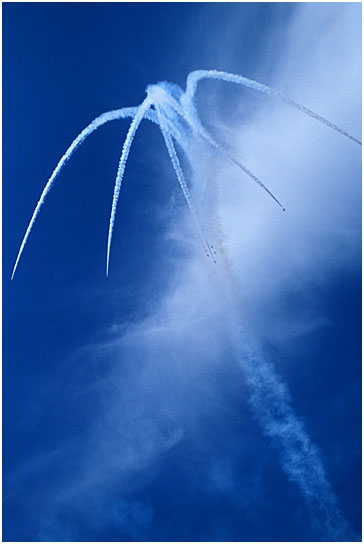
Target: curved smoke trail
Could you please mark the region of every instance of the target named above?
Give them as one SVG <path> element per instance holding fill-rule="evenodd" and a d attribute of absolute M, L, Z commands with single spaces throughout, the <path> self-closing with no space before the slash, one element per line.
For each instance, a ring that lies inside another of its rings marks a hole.
<path fill-rule="evenodd" d="M 60 160 L 44 188 L 39 200 L 35 208 L 19 249 L 11 277 L 13 279 L 21 256 L 41 207 L 56 178 L 77 147 L 95 130 L 107 122 L 128 117 L 134 118 L 125 140 L 116 178 L 108 233 L 106 273 L 108 276 L 111 245 L 116 210 L 123 176 L 131 144 L 141 121 L 144 117 L 159 125 L 155 110 L 151 110 L 152 105 L 157 106 L 160 101 L 170 105 L 180 116 L 193 129 L 212 146 L 223 154 L 272 197 L 271 198 L 284 210 L 283 206 L 270 190 L 263 184 L 259 178 L 227 152 L 222 146 L 218 144 L 200 124 L 194 105 L 194 97 L 198 82 L 202 79 L 207 78 L 218 79 L 229 82 L 238 83 L 276 97 L 357 143 L 361 145 L 360 141 L 329 121 L 271 88 L 252 80 L 237 75 L 215 70 L 198 70 L 190 73 L 187 78 L 185 93 L 177 86 L 163 82 L 147 87 L 147 98 L 139 107 L 124 108 L 104 113 L 91 122 L 75 139 Z M 177 118 L 166 115 L 166 121 L 170 134 L 185 148 L 184 135 L 178 125 Z"/>
<path fill-rule="evenodd" d="M 214 140 L 210 135 L 195 118 L 191 117 L 187 110 L 185 111 L 174 98 L 166 94 L 166 98 L 171 105 L 197 132 L 203 138 L 213 147 L 225 156 L 264 190 L 279 206 L 284 211 L 286 210 L 281 203 L 259 178 L 246 167 L 230 155 L 228 151 Z"/>
<path fill-rule="evenodd" d="M 211 256 L 215 263 L 213 252 L 202 227 L 198 219 L 189 190 L 187 186 L 174 144 L 166 126 L 159 106 L 156 105 L 157 116 L 161 130 L 168 152 L 170 159 L 183 193 L 193 218 L 200 236 L 202 242 L 206 249 L 207 255 Z"/>
<path fill-rule="evenodd" d="M 137 109 L 129 128 L 126 138 L 124 142 L 121 157 L 119 163 L 115 184 L 110 219 L 107 246 L 106 275 L 108 278 L 110 256 L 112 237 L 115 220 L 117 205 L 126 164 L 132 143 L 136 132 L 143 118 L 145 113 L 150 107 L 151 103 L 148 96 Z"/>
<path fill-rule="evenodd" d="M 195 94 L 198 82 L 202 79 L 216 79 L 243 85 L 261 92 L 275 97 L 320 122 L 328 127 L 362 146 L 362 142 L 328 120 L 314 112 L 305 106 L 300 104 L 285 96 L 281 93 L 265 85 L 258 82 L 235 74 L 231 74 L 223 71 L 211 70 L 198 70 L 188 74 L 186 85 L 185 100 L 192 103 L 188 108 L 193 111 L 193 99 Z"/>
<path fill-rule="evenodd" d="M 110 251 L 118 201 L 123 177 L 131 146 L 137 130 L 142 120 L 146 118 L 159 125 L 174 169 L 190 210 L 194 218 L 199 234 L 208 253 L 213 257 L 213 251 L 200 225 L 173 142 L 172 137 L 186 149 L 188 141 L 187 127 L 195 132 L 217 150 L 227 157 L 273 198 L 280 207 L 284 209 L 282 205 L 264 184 L 248 169 L 230 155 L 222 146 L 218 144 L 202 126 L 194 106 L 194 97 L 198 83 L 201 79 L 210 78 L 241 84 L 277 98 L 306 114 L 353 141 L 361 145 L 360 141 L 324 118 L 267 86 L 240 76 L 214 70 L 209 71 L 203 70 L 190 73 L 187 80 L 185 93 L 175 86 L 170 88 L 166 82 L 147 87 L 147 98 L 137 107 L 114 110 L 100 115 L 77 136 L 60 160 L 43 190 L 21 244 L 11 276 L 12 280 L 32 228 L 46 197 L 62 168 L 82 142 L 95 130 L 109 121 L 133 117 L 124 142 L 116 176 L 110 218 L 107 245 L 106 276 L 109 272 Z M 279 448 L 282 467 L 289 479 L 298 485 L 304 498 L 316 514 L 324 526 L 327 534 L 336 540 L 351 536 L 350 529 L 340 513 L 337 500 L 327 480 L 318 449 L 311 442 L 302 424 L 293 413 L 287 388 L 276 374 L 273 367 L 266 361 L 257 348 L 244 346 L 242 330 L 239 324 L 239 315 L 232 311 L 232 320 L 234 332 L 234 341 L 237 357 L 241 364 L 250 393 L 250 403 L 264 431 Z M 186 126 L 181 125 L 179 117 L 183 120 Z M 237 284 L 231 281 L 232 288 Z"/>
<path fill-rule="evenodd" d="M 129 117 L 133 117 L 138 109 L 135 106 L 130 108 L 124 108 L 117 110 L 113 110 L 102 114 L 96 118 L 77 136 L 61 158 L 44 188 L 37 204 L 35 208 L 31 219 L 24 236 L 20 247 L 12 273 L 11 279 L 13 279 L 21 256 L 33 226 L 41 208 L 57 177 L 64 166 L 76 150 L 90 134 L 103 125 L 113 120 L 117 120 Z"/>

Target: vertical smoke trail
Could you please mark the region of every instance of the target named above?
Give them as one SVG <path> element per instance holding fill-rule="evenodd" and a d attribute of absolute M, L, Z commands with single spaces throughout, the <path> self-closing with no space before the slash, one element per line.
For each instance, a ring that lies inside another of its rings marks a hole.
<path fill-rule="evenodd" d="M 212 249 L 202 228 L 198 220 L 197 215 L 191 197 L 189 190 L 187 186 L 179 160 L 171 137 L 165 124 L 159 105 L 155 103 L 157 114 L 162 134 L 163 135 L 170 159 L 183 193 L 192 215 L 202 242 L 206 249 L 206 253 L 211 256 L 214 261 L 215 261 Z"/>
<path fill-rule="evenodd" d="M 247 397 L 248 403 L 265 436 L 269 438 L 278 452 L 279 462 L 289 481 L 297 486 L 310 512 L 312 527 L 316 534 L 321 534 L 323 541 L 361 541 L 342 514 L 338 500 L 328 480 L 319 449 L 310 439 L 302 421 L 296 416 L 292 407 L 292 401 L 287 387 L 275 370 L 273 365 L 265 358 L 257 344 L 246 340 L 250 335 L 244 332 L 239 309 L 243 303 L 231 260 L 223 242 L 223 230 L 217 244 L 223 248 L 226 258 L 219 260 L 223 275 L 222 294 L 227 303 L 227 312 L 231 320 L 230 331 L 234 354 L 243 374 L 244 380 L 247 386 Z"/>
<path fill-rule="evenodd" d="M 277 375 L 272 365 L 265 360 L 256 347 L 242 345 L 243 334 L 239 325 L 239 314 L 232 318 L 236 329 L 235 343 L 237 354 L 249 391 L 249 402 L 265 434 L 270 437 L 278 449 L 282 467 L 289 480 L 296 483 L 312 512 L 312 516 L 321 530 L 324 538 L 337 541 L 361 541 L 360 537 L 354 534 L 351 528 L 340 512 L 338 500 L 327 479 L 319 450 L 311 441 L 302 423 L 294 414 L 288 389 Z M 186 91 L 181 100 L 185 110 L 194 114 L 193 98 L 199 78 L 208 77 L 242 84 L 278 98 L 360 145 L 361 142 L 326 119 L 268 87 L 242 77 L 215 71 L 197 71 L 188 75 Z M 235 282 L 230 285 L 234 291 Z M 230 277 L 233 270 L 229 269 Z"/>
<path fill-rule="evenodd" d="M 301 420 L 294 414 L 291 398 L 287 387 L 277 373 L 271 363 L 267 361 L 256 343 L 244 340 L 251 337 L 249 333 L 244 333 L 244 328 L 241 324 L 241 315 L 240 308 L 244 306 L 233 263 L 225 243 L 224 226 L 216 205 L 220 198 L 219 186 L 215 181 L 214 171 L 215 167 L 213 159 L 208 165 L 214 198 L 210 202 L 209 216 L 213 218 L 218 235 L 217 240 L 220 258 L 219 263 L 222 274 L 222 282 L 219 282 L 221 296 L 226 302 L 226 312 L 231 318 L 230 333 L 235 356 L 243 373 L 244 380 L 247 386 L 248 403 L 263 432 L 272 442 L 278 451 L 280 464 L 289 481 L 296 485 L 309 509 L 314 530 L 317 535 L 321 533 L 323 540 L 347 541 L 360 540 L 342 515 L 337 498 L 328 481 L 319 449 L 310 439 Z"/>
<path fill-rule="evenodd" d="M 130 108 L 123 108 L 118 110 L 114 110 L 104 113 L 92 121 L 75 139 L 61 158 L 44 188 L 37 204 L 35 208 L 31 219 L 24 236 L 16 259 L 11 278 L 13 279 L 21 256 L 33 226 L 46 197 L 53 186 L 55 180 L 64 166 L 71 157 L 74 152 L 92 132 L 101 126 L 110 121 L 134 116 L 137 110 L 135 106 Z"/>
<path fill-rule="evenodd" d="M 243 85 L 261 92 L 275 97 L 320 122 L 335 131 L 339 133 L 362 146 L 361 141 L 352 136 L 342 129 L 303 105 L 300 104 L 285 96 L 279 92 L 265 85 L 241 76 L 221 71 L 213 70 L 197 70 L 189 74 L 187 78 L 186 91 L 183 98 L 187 104 L 187 109 L 193 111 L 193 100 L 199 80 L 206 78 L 213 79 L 217 79 Z"/>
<path fill-rule="evenodd" d="M 201 124 L 192 117 L 176 101 L 166 93 L 166 98 L 170 104 L 186 121 L 189 124 L 212 146 L 224 155 L 246 174 L 266 192 L 281 208 L 284 212 L 286 210 L 281 203 L 259 178 L 227 152 L 222 146 L 217 143 L 201 125 Z"/>
<path fill-rule="evenodd" d="M 112 204 L 109 227 L 107 246 L 106 274 L 107 278 L 109 274 L 109 267 L 111 244 L 117 206 L 119 196 L 121 188 L 121 184 L 131 146 L 136 132 L 146 112 L 150 107 L 151 103 L 148 96 L 137 109 L 137 110 L 129 128 L 126 138 L 124 142 L 121 157 L 119 163 L 115 184 Z"/>
<path fill-rule="evenodd" d="M 297 484 L 303 497 L 311 510 L 313 518 L 321 530 L 325 539 L 338 541 L 358 539 L 340 512 L 338 501 L 327 479 L 319 450 L 310 440 L 301 421 L 297 419 L 292 409 L 290 396 L 286 386 L 276 374 L 272 365 L 266 361 L 255 347 L 243 346 L 240 338 L 239 358 L 244 375 L 249 388 L 249 402 L 265 434 L 269 436 L 279 451 L 281 465 L 289 480 Z"/>

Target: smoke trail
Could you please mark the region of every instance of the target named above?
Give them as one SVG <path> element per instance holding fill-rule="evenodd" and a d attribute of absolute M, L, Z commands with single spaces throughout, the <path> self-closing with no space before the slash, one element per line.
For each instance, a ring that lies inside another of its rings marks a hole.
<path fill-rule="evenodd" d="M 237 358 L 240 362 L 249 391 L 249 403 L 265 434 L 270 437 L 279 451 L 281 465 L 289 480 L 297 484 L 304 499 L 312 513 L 312 518 L 322 532 L 325 539 L 340 541 L 361 541 L 360 537 L 354 533 L 340 511 L 338 500 L 327 479 L 323 463 L 318 449 L 311 441 L 301 421 L 297 419 L 292 409 L 290 396 L 287 387 L 277 375 L 272 365 L 264 359 L 257 348 L 243 347 L 242 342 L 243 335 L 239 325 L 239 314 L 232 318 L 238 330 L 235 340 Z M 188 74 L 186 92 L 182 97 L 183 110 L 198 119 L 193 102 L 193 98 L 199 78 L 210 77 L 242 84 L 277 97 L 288 104 L 296 108 L 360 145 L 362 143 L 343 130 L 305 107 L 285 97 L 278 92 L 263 85 L 240 77 L 215 71 L 199 71 Z M 225 278 L 230 284 L 236 301 L 239 296 L 236 290 L 236 282 L 230 261 L 221 263 L 227 267 Z M 196 130 L 210 141 L 209 134 L 203 134 L 195 120 Z M 216 147 L 214 142 L 209 142 Z"/>
<path fill-rule="evenodd" d="M 230 331 L 234 354 L 243 374 L 247 389 L 248 403 L 263 432 L 272 442 L 278 452 L 280 464 L 289 481 L 297 485 L 302 497 L 310 510 L 313 529 L 322 533 L 323 540 L 336 541 L 361 541 L 342 514 L 338 500 L 328 481 L 319 449 L 310 439 L 301 420 L 294 413 L 288 388 L 276 372 L 273 365 L 266 359 L 256 343 L 248 340 L 250 337 L 249 333 L 244 333 L 239 308 L 243 304 L 232 261 L 227 250 L 224 246 L 224 234 L 220 224 L 221 236 L 218 242 L 225 258 L 221 259 L 223 278 L 221 293 L 227 304 L 226 310 L 231 319 Z"/>
<path fill-rule="evenodd" d="M 282 467 L 289 480 L 297 484 L 303 497 L 310 508 L 314 519 L 323 532 L 323 536 L 331 540 L 354 540 L 358 539 L 340 512 L 338 501 L 326 477 L 325 471 L 318 448 L 311 442 L 301 421 L 297 419 L 292 409 L 290 396 L 286 386 L 276 374 L 272 365 L 266 361 L 255 347 L 246 346 L 238 350 L 242 369 L 249 388 L 249 402 L 265 434 L 270 437 L 279 451 Z"/>
<path fill-rule="evenodd" d="M 121 188 L 121 184 L 131 146 L 136 132 L 143 118 L 145 113 L 150 107 L 151 103 L 149 97 L 147 97 L 138 108 L 132 121 L 125 140 L 123 146 L 121 157 L 119 163 L 115 184 L 112 204 L 109 227 L 107 246 L 106 275 L 108 278 L 109 270 L 109 265 L 111 245 L 116 212 L 118 200 Z"/>
<path fill-rule="evenodd" d="M 159 106 L 156 104 L 157 117 L 159 121 L 160 126 L 171 161 L 173 167 L 176 173 L 180 185 L 196 225 L 198 232 L 203 244 L 206 248 L 206 252 L 208 256 L 210 255 L 215 263 L 215 261 L 211 247 L 203 230 L 198 220 L 197 216 L 184 176 L 172 139 L 167 129 Z"/>
<path fill-rule="evenodd" d="M 41 207 L 44 203 L 45 199 L 52 187 L 55 180 L 64 166 L 71 157 L 74 152 L 83 142 L 89 135 L 101 126 L 110 121 L 117 120 L 129 117 L 133 117 L 136 113 L 138 107 L 132 107 L 128 108 L 124 108 L 103 113 L 92 121 L 75 139 L 61 158 L 44 188 L 37 204 L 35 208 L 31 219 L 24 236 L 16 259 L 11 278 L 13 279 L 21 256 Z M 154 120 L 152 115 L 149 120 Z"/>
<path fill-rule="evenodd" d="M 256 175 L 251 172 L 248 168 L 243 165 L 233 157 L 221 146 L 217 143 L 201 125 L 198 121 L 197 121 L 185 110 L 171 97 L 166 93 L 166 98 L 171 105 L 186 121 L 188 123 L 193 126 L 198 133 L 206 140 L 216 149 L 224 155 L 237 166 L 241 170 L 246 174 L 256 183 L 280 206 L 283 211 L 285 211 L 285 209 L 279 200 L 275 196 Z"/>
<path fill-rule="evenodd" d="M 263 432 L 272 442 L 278 451 L 280 464 L 289 481 L 297 485 L 302 496 L 310 511 L 315 532 L 321 532 L 323 539 L 340 541 L 361 539 L 354 533 L 340 511 L 340 506 L 337 498 L 327 479 L 319 448 L 312 443 L 302 422 L 293 411 L 291 398 L 287 387 L 276 372 L 273 365 L 267 361 L 256 342 L 245 340 L 250 337 L 241 324 L 241 313 L 239 309 L 244 306 L 235 271 L 233 261 L 225 244 L 224 228 L 216 204 L 220 197 L 218 186 L 212 182 L 212 188 L 215 192 L 215 197 L 211 204 L 210 215 L 215 217 L 215 227 L 218 233 L 217 241 L 221 257 L 219 261 L 223 282 L 219 282 L 221 295 L 226 302 L 226 312 L 231 318 L 230 331 L 234 354 L 241 369 L 247 387 L 248 403 Z M 214 182 L 213 171 L 214 167 L 212 162 L 211 178 Z"/>
<path fill-rule="evenodd" d="M 148 96 L 139 107 L 116 110 L 102 114 L 98 117 L 80 133 L 60 160 L 44 188 L 27 229 L 18 253 L 11 278 L 13 278 L 22 253 L 40 209 L 58 174 L 80 144 L 96 129 L 109 121 L 129 117 L 133 117 L 124 142 L 116 176 L 111 211 L 107 244 L 106 274 L 108 277 L 112 237 L 118 200 L 122 181 L 131 146 L 137 130 L 142 120 L 146 118 L 159 125 L 176 175 L 203 242 L 212 258 L 213 251 L 198 220 L 174 145 L 172 137 L 185 146 L 187 141 L 187 129 L 192 128 L 214 148 L 227 157 L 271 196 L 284 211 L 283 206 L 264 184 L 248 169 L 235 159 L 220 145 L 211 136 L 201 125 L 193 104 L 193 99 L 199 80 L 205 78 L 220 79 L 244 85 L 262 92 L 276 97 L 359 144 L 361 142 L 327 120 L 266 86 L 243 77 L 213 70 L 192 72 L 188 75 L 185 93 L 169 92 L 165 84 L 154 85 L 147 89 Z M 322 523 L 327 533 L 335 539 L 342 539 L 350 533 L 349 528 L 339 511 L 337 500 L 327 480 L 318 449 L 311 442 L 302 424 L 293 413 L 287 388 L 275 373 L 273 367 L 260 355 L 258 349 L 249 348 L 243 353 L 241 329 L 235 338 L 238 361 L 240 361 L 249 390 L 249 401 L 266 435 L 270 437 L 279 449 L 282 466 L 289 479 L 298 485 L 303 496 Z M 237 314 L 233 320 L 238 330 L 239 317 Z M 178 126 L 179 119 L 183 119 L 187 126 Z M 149 109 L 154 104 L 155 111 Z"/>
<path fill-rule="evenodd" d="M 13 279 L 21 256 L 41 207 L 56 178 L 73 153 L 86 137 L 99 127 L 109 121 L 129 117 L 134 117 L 124 144 L 116 178 L 110 220 L 107 247 L 107 255 L 106 272 L 108 276 L 111 244 L 117 204 L 122 180 L 130 147 L 136 131 L 144 116 L 155 123 L 159 124 L 154 111 L 150 109 L 151 104 L 157 105 L 160 101 L 170 105 L 186 122 L 190 126 L 216 149 L 227 157 L 265 191 L 284 210 L 283 206 L 270 190 L 261 182 L 259 178 L 227 152 L 223 147 L 218 144 L 200 124 L 194 105 L 193 100 L 199 80 L 205 78 L 219 79 L 224 81 L 237 83 L 277 97 L 281 100 L 312 117 L 332 129 L 361 145 L 361 142 L 329 121 L 271 88 L 252 80 L 237 75 L 215 70 L 200 70 L 189 73 L 187 80 L 185 93 L 177 86 L 163 82 L 147 87 L 147 99 L 138 107 L 115 110 L 100 115 L 77 136 L 60 160 L 47 183 L 36 206 L 17 255 L 11 278 Z M 178 126 L 178 119 L 165 113 L 169 132 L 184 148 L 185 140 L 184 135 Z M 175 160 L 176 154 L 172 152 L 171 159 Z M 176 100 L 175 95 L 180 102 Z"/>
<path fill-rule="evenodd" d="M 114 193 L 111 208 L 109 228 L 109 234 L 107 240 L 106 272 L 106 278 L 109 274 L 110 250 L 111 248 L 112 234 L 114 229 L 116 210 L 118 203 L 122 181 L 131 146 L 133 142 L 135 134 L 143 118 L 145 113 L 151 105 L 149 98 L 147 97 L 140 105 L 131 123 L 125 139 L 120 159 L 115 181 Z"/>
<path fill-rule="evenodd" d="M 339 133 L 362 146 L 361 141 L 357 139 L 333 123 L 304 106 L 296 102 L 277 91 L 265 85 L 241 76 L 221 71 L 213 70 L 197 70 L 189 74 L 187 78 L 186 91 L 184 96 L 187 103 L 189 102 L 193 103 L 193 100 L 199 80 L 208 78 L 211 79 L 217 79 L 229 82 L 237 83 L 275 97 L 313 118 L 335 131 Z M 187 107 L 193 112 L 193 104 Z"/>

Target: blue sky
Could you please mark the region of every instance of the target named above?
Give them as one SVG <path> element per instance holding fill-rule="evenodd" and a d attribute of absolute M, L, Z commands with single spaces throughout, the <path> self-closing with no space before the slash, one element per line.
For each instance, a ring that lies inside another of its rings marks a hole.
<path fill-rule="evenodd" d="M 184 87 L 188 72 L 201 68 L 225 70 L 267 83 L 361 138 L 361 6 L 357 4 L 143 4 L 11 3 L 3 5 L 3 151 L 3 307 L 3 539 L 7 541 L 306 541 L 361 534 L 361 167 L 359 146 L 271 98 L 219 81 L 201 81 L 197 98 L 201 121 L 219 141 L 266 182 L 288 209 L 285 214 L 233 166 L 202 142 L 193 140 L 183 164 L 200 219 L 217 251 L 217 267 L 209 264 L 194 230 L 158 129 L 145 121 L 137 134 L 126 169 L 113 240 L 110 278 L 105 280 L 106 241 L 114 179 L 128 121 L 113 122 L 94 133 L 69 161 L 42 209 L 13 282 L 8 281 L 24 231 L 44 185 L 63 152 L 83 127 L 103 111 L 142 103 L 147 85 L 165 79 Z M 290 423 L 301 426 L 313 452 L 309 472 L 322 474 L 312 484 L 319 497 L 316 501 L 303 490 L 311 475 L 297 469 L 302 451 L 281 434 L 278 438 L 274 407 L 280 402 L 279 409 L 291 411 Z M 291 399 L 278 394 L 283 382 Z M 333 515 L 331 532 L 326 513 Z"/>

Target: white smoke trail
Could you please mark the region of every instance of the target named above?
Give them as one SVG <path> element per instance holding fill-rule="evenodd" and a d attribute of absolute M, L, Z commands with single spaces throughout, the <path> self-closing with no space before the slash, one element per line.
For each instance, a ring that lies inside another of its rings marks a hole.
<path fill-rule="evenodd" d="M 137 110 L 129 128 L 126 138 L 124 142 L 121 157 L 119 163 L 115 184 L 112 204 L 107 245 L 106 275 L 108 278 L 111 244 L 116 212 L 118 200 L 121 188 L 122 179 L 124 174 L 126 164 L 132 143 L 136 132 L 143 118 L 145 113 L 150 107 L 151 103 L 148 96 L 137 109 Z"/>
<path fill-rule="evenodd" d="M 211 256 L 215 263 L 213 252 L 202 227 L 198 219 L 196 211 L 194 207 L 190 193 L 186 183 L 180 163 L 171 137 L 165 124 L 164 119 L 158 104 L 155 105 L 158 119 L 162 134 L 164 138 L 170 159 L 185 198 L 195 223 L 202 242 L 205 247 L 206 254 Z"/>
<path fill-rule="evenodd" d="M 266 186 L 261 180 L 246 167 L 229 154 L 227 150 L 217 143 L 201 125 L 198 121 L 188 113 L 189 109 L 183 109 L 174 98 L 165 93 L 166 99 L 170 104 L 186 121 L 188 123 L 212 146 L 224 155 L 246 174 L 266 192 L 285 212 L 285 208 L 275 196 Z"/>
<path fill-rule="evenodd" d="M 173 142 L 172 136 L 186 148 L 188 137 L 183 128 L 177 124 L 178 116 L 192 129 L 213 147 L 228 158 L 268 193 L 283 210 L 284 208 L 274 195 L 252 172 L 231 156 L 222 146 L 217 143 L 201 125 L 193 104 L 193 100 L 199 80 L 205 78 L 220 79 L 244 85 L 276 97 L 308 115 L 355 142 L 361 145 L 361 142 L 330 122 L 305 107 L 285 97 L 281 93 L 254 81 L 232 74 L 212 70 L 191 72 L 187 79 L 186 92 L 177 98 L 166 90 L 166 85 L 159 84 L 150 87 L 147 97 L 139 107 L 121 109 L 105 113 L 98 117 L 80 133 L 60 160 L 45 187 L 28 226 L 17 256 L 12 275 L 12 280 L 22 253 L 40 209 L 58 174 L 80 144 L 96 129 L 109 121 L 129 117 L 133 118 L 123 145 L 116 178 L 112 203 L 107 244 L 106 275 L 109 274 L 110 251 L 118 201 L 123 177 L 131 146 L 137 130 L 142 120 L 146 118 L 159 125 L 174 169 L 188 205 L 208 253 L 213 257 L 212 249 L 200 225 Z M 287 389 L 276 374 L 273 368 L 259 353 L 256 348 L 242 348 L 242 335 L 239 326 L 239 318 L 237 314 L 232 320 L 238 332 L 234 341 L 237 353 L 237 357 L 241 364 L 250 393 L 250 403 L 266 435 L 270 436 L 280 451 L 282 467 L 289 479 L 298 485 L 304 498 L 322 522 L 327 533 L 337 540 L 346 537 L 351 533 L 339 510 L 337 500 L 327 480 L 319 452 L 311 442 L 302 424 L 293 413 L 290 399 Z M 173 111 L 166 110 L 168 104 Z M 156 111 L 150 109 L 153 104 Z"/>
<path fill-rule="evenodd" d="M 231 74 L 223 71 L 211 70 L 197 70 L 189 74 L 187 78 L 186 89 L 184 98 L 187 103 L 187 110 L 193 111 L 193 101 L 198 82 L 202 79 L 217 79 L 229 82 L 237 83 L 275 97 L 322 123 L 333 130 L 339 133 L 362 146 L 361 141 L 351 135 L 333 123 L 304 106 L 283 95 L 283 94 L 265 85 L 258 82 L 235 74 Z M 192 103 L 192 105 L 188 106 L 188 102 Z"/>
<path fill-rule="evenodd" d="M 271 198 L 285 211 L 285 209 L 280 202 L 258 177 L 233 157 L 221 146 L 217 143 L 201 125 L 194 107 L 193 101 L 199 79 L 207 78 L 219 79 L 244 85 L 277 97 L 288 104 L 296 108 L 357 143 L 361 145 L 361 142 L 329 121 L 301 105 L 286 97 L 279 92 L 272 89 L 255 81 L 236 75 L 214 70 L 202 70 L 189 73 L 187 80 L 185 94 L 177 86 L 173 86 L 174 94 L 177 94 L 180 104 L 166 89 L 173 88 L 164 82 L 147 87 L 147 97 L 140 106 L 132 108 L 123 108 L 102 114 L 83 130 L 72 143 L 60 160 L 47 183 L 36 206 L 17 255 L 11 278 L 13 279 L 21 256 L 41 207 L 56 178 L 73 153 L 86 137 L 99 127 L 109 121 L 129 117 L 134 117 L 125 140 L 116 178 L 109 227 L 107 246 L 106 271 L 107 277 L 109 271 L 110 251 L 118 199 L 120 194 L 121 184 L 131 144 L 138 127 L 144 116 L 155 123 L 159 124 L 154 112 L 149 108 L 152 104 L 156 106 L 159 102 L 169 104 L 185 121 L 189 126 L 196 130 L 198 134 L 206 140 L 216 149 L 223 154 L 272 197 Z M 184 137 L 177 125 L 177 119 L 166 115 L 168 130 L 184 148 Z"/>
<path fill-rule="evenodd" d="M 74 140 L 61 158 L 44 188 L 37 204 L 35 208 L 31 219 L 24 236 L 20 247 L 12 273 L 11 279 L 13 279 L 21 256 L 41 207 L 44 203 L 45 199 L 52 187 L 59 173 L 75 151 L 89 135 L 101 126 L 110 121 L 117 120 L 125 118 L 132 117 L 136 114 L 137 107 L 132 107 L 128 108 L 124 108 L 103 113 L 92 121 Z M 153 116 L 149 116 L 151 120 L 154 120 Z"/>
<path fill-rule="evenodd" d="M 358 539 L 346 521 L 341 514 L 337 498 L 327 479 L 319 450 L 311 441 L 301 421 L 297 419 L 292 409 L 290 396 L 286 386 L 276 374 L 272 365 L 266 361 L 257 348 L 248 345 L 243 347 L 240 336 L 240 354 L 239 358 L 244 375 L 249 388 L 249 402 L 265 434 L 270 437 L 279 451 L 282 468 L 290 481 L 295 482 L 298 486 L 304 499 L 310 508 L 313 518 L 319 526 L 325 539 L 338 541 Z"/>
<path fill-rule="evenodd" d="M 310 439 L 302 421 L 294 413 L 288 388 L 277 374 L 273 366 L 264 356 L 257 343 L 250 340 L 250 333 L 244 332 L 239 309 L 243 303 L 238 288 L 232 260 L 225 246 L 223 229 L 218 243 L 226 258 L 219 261 L 222 271 L 221 293 L 227 305 L 226 310 L 230 318 L 230 333 L 235 356 L 242 370 L 248 393 L 248 402 L 264 434 L 269 437 L 278 451 L 280 464 L 289 481 L 296 484 L 311 513 L 311 518 L 315 531 L 321 532 L 323 540 L 342 541 L 353 541 L 360 540 L 342 514 L 338 500 L 328 480 L 319 449 Z M 221 224 L 217 226 L 222 229 Z"/>
<path fill-rule="evenodd" d="M 241 313 L 239 309 L 243 304 L 233 262 L 225 243 L 224 229 L 218 213 L 210 209 L 211 215 L 214 215 L 218 232 L 218 245 L 222 258 L 219 262 L 222 274 L 221 293 L 227 304 L 226 313 L 231 317 L 230 332 L 235 356 L 242 370 L 247 387 L 249 404 L 264 434 L 269 437 L 279 453 L 280 464 L 289 481 L 297 485 L 303 498 L 311 512 L 311 520 L 316 531 L 320 533 L 324 540 L 343 541 L 354 541 L 359 539 L 341 513 L 339 502 L 328 480 L 319 449 L 310 439 L 303 423 L 294 413 L 288 388 L 277 374 L 272 364 L 267 360 L 256 342 L 248 341 L 251 337 L 241 324 Z M 219 192 L 216 187 L 215 203 L 219 201 Z"/>

